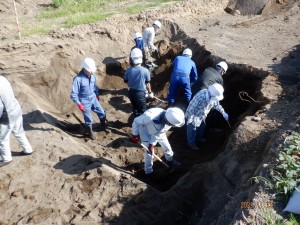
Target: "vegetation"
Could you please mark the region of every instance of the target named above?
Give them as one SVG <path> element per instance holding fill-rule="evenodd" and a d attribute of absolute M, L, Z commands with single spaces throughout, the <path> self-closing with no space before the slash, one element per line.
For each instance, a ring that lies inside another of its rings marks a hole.
<path fill-rule="evenodd" d="M 276 169 L 276 175 L 274 176 L 276 187 L 279 192 L 289 196 L 295 189 L 300 183 L 300 133 L 296 132 L 286 138 L 285 145 L 283 149 L 279 154 L 279 163 Z"/>
<path fill-rule="evenodd" d="M 272 181 L 264 177 L 260 176 L 253 177 L 249 179 L 257 182 L 262 181 L 267 189 L 276 189 L 277 194 L 285 196 L 288 199 L 291 194 L 297 187 L 300 183 L 300 133 L 295 132 L 288 136 L 285 140 L 284 145 L 279 153 L 279 160 L 278 164 L 275 168 L 275 175 L 273 176 L 274 180 Z M 291 212 L 288 219 L 285 219 L 280 215 L 271 207 L 267 207 L 265 208 L 261 208 L 258 215 L 265 224 L 270 225 L 280 225 L 284 224 L 291 225 L 300 225 L 295 216 Z M 258 199 L 262 202 L 269 201 L 268 199 Z"/>
<path fill-rule="evenodd" d="M 131 2 L 128 0 L 52 0 L 52 4 L 40 12 L 37 17 L 37 21 L 24 21 L 20 18 L 23 36 L 28 36 L 38 34 L 47 33 L 55 29 L 66 28 L 70 28 L 80 24 L 88 24 L 103 20 L 117 13 L 134 14 L 140 13 L 151 8 L 158 7 L 162 4 L 179 1 L 181 0 L 146 0 Z"/>

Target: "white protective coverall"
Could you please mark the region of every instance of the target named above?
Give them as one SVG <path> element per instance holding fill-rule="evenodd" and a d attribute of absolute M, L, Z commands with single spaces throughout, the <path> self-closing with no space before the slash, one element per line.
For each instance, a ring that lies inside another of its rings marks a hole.
<path fill-rule="evenodd" d="M 29 154 L 32 153 L 32 148 L 27 139 L 25 135 L 25 132 L 23 128 L 23 120 L 21 108 L 19 103 L 15 97 L 10 82 L 4 77 L 0 75 L 0 154 L 3 162 L 10 162 L 12 159 L 9 140 L 10 133 L 13 133 L 19 142 L 25 154 Z"/>
<path fill-rule="evenodd" d="M 150 50 L 154 51 L 155 50 L 157 49 L 154 45 L 155 30 L 153 26 L 152 26 L 145 29 L 142 34 L 144 47 L 145 56 L 146 60 L 150 60 Z"/>
<path fill-rule="evenodd" d="M 164 123 L 164 110 L 160 108 L 152 108 L 143 113 L 142 115 L 135 118 L 132 125 L 132 135 L 139 135 L 142 142 L 145 146 L 149 146 L 149 144 L 155 146 L 158 142 L 161 146 L 167 161 L 173 161 L 173 152 L 167 138 L 166 132 L 172 127 Z M 144 167 L 145 173 L 148 174 L 153 172 L 153 157 L 145 149 L 144 158 L 145 163 Z"/>

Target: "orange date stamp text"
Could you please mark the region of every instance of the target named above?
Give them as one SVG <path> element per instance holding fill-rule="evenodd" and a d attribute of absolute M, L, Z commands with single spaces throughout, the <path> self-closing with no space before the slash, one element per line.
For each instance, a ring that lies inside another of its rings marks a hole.
<path fill-rule="evenodd" d="M 240 207 L 245 209 L 258 208 L 273 208 L 273 202 L 271 201 L 264 201 L 258 202 L 260 201 L 256 202 L 246 201 L 245 202 L 241 202 L 241 206 Z"/>

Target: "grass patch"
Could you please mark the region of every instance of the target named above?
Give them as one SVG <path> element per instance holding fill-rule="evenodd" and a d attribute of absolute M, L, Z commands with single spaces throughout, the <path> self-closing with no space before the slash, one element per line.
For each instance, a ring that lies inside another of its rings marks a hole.
<path fill-rule="evenodd" d="M 89 14 L 91 15 L 86 14 L 70 17 L 64 24 L 63 26 L 66 28 L 70 28 L 76 26 L 74 25 L 84 24 L 88 24 L 103 20 L 113 14 L 110 13 L 106 13 L 108 14 Z"/>
<path fill-rule="evenodd" d="M 136 4 L 131 6 L 126 7 L 125 12 L 129 14 L 137 14 L 143 11 L 148 8 L 156 6 L 156 4 L 154 3 L 138 3 L 140 4 Z"/>
<path fill-rule="evenodd" d="M 149 9 L 158 7 L 164 3 L 178 2 L 181 0 L 143 0 L 134 2 L 127 0 L 52 0 L 52 4 L 40 12 L 35 19 L 30 21 L 20 21 L 24 24 L 22 28 L 22 36 L 28 36 L 36 34 L 44 34 L 56 29 L 65 28 L 71 28 L 77 25 L 94 23 L 98 21 L 101 21 L 117 13 L 137 14 Z"/>

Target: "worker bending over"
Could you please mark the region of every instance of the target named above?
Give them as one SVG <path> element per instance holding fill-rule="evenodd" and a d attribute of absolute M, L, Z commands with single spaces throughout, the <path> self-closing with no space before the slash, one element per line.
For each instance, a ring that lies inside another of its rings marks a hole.
<path fill-rule="evenodd" d="M 188 48 L 186 48 L 183 52 L 182 56 L 177 56 L 173 62 L 173 72 L 171 76 L 169 91 L 167 98 L 169 103 L 169 106 L 171 106 L 175 103 L 177 93 L 180 88 L 183 88 L 184 93 L 184 97 L 186 105 L 187 105 L 190 100 L 192 95 L 191 92 L 191 81 L 192 83 L 196 81 L 198 77 L 197 71 L 195 63 L 191 60 L 192 55 L 192 51 Z"/>
<path fill-rule="evenodd" d="M 173 152 L 167 138 L 166 133 L 172 126 L 178 127 L 182 127 L 185 122 L 184 114 L 182 110 L 174 107 L 175 108 L 168 108 L 166 111 L 160 108 L 152 108 L 148 110 L 142 115 L 134 119 L 132 126 L 132 141 L 137 144 L 140 138 L 142 142 L 145 146 L 148 146 L 148 150 L 145 150 L 144 157 L 144 161 L 145 163 L 144 168 L 146 175 L 152 174 L 153 170 L 153 160 L 154 146 L 159 143 L 164 153 L 166 159 L 167 164 L 171 167 L 178 167 L 182 164 L 173 159 Z"/>
<path fill-rule="evenodd" d="M 219 101 L 223 100 L 223 94 L 224 90 L 222 85 L 216 83 L 209 86 L 208 89 L 205 89 L 198 92 L 190 102 L 186 112 L 185 117 L 187 121 L 187 140 L 189 147 L 193 150 L 199 150 L 196 144 L 197 140 L 202 138 L 204 134 L 205 128 L 204 124 L 207 116 L 211 109 L 213 108 L 219 111 L 223 115 L 224 119 L 228 121 L 228 115 L 220 104 Z"/>
<path fill-rule="evenodd" d="M 144 52 L 146 61 L 145 64 L 148 65 L 152 64 L 151 56 L 152 52 L 158 52 L 158 50 L 156 46 L 154 44 L 154 37 L 160 32 L 161 26 L 162 26 L 160 20 L 159 22 L 158 20 L 153 22 L 152 26 L 149 27 L 144 30 L 142 34 L 143 40 Z"/>
<path fill-rule="evenodd" d="M 201 90 L 206 89 L 211 85 L 215 83 L 217 83 L 223 86 L 223 75 L 226 74 L 228 67 L 227 63 L 223 61 L 222 61 L 217 64 L 216 64 L 215 68 L 211 67 L 206 68 L 203 73 L 199 76 L 195 83 L 193 83 L 192 88 L 192 94 L 193 96 Z"/>

